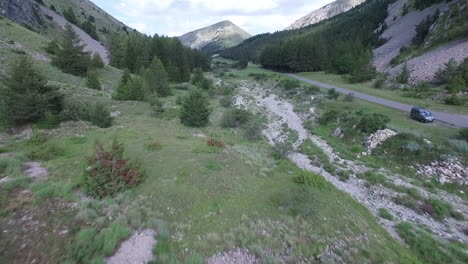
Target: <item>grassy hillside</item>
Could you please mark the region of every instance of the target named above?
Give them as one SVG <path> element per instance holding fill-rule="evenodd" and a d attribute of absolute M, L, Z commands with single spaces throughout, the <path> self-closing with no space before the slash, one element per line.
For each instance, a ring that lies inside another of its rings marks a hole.
<path fill-rule="evenodd" d="M 20 56 L 27 54 L 36 59 L 34 61 L 36 65 L 46 77 L 49 81 L 59 83 L 73 85 L 85 86 L 86 79 L 83 78 L 67 74 L 52 66 L 49 61 L 38 59 L 44 57 L 49 60 L 51 55 L 47 53 L 45 49 L 50 40 L 26 28 L 8 20 L 0 16 L 0 44 L 2 48 L 0 51 L 0 60 L 2 63 L 0 66 L 0 71 L 5 74 L 10 65 Z M 115 68 L 108 66 L 101 70 L 100 69 L 104 85 L 113 89 L 117 87 L 122 71 Z"/>
<path fill-rule="evenodd" d="M 108 44 L 112 35 L 116 33 L 121 34 L 128 32 L 132 33 L 134 30 L 130 28 L 110 15 L 106 12 L 95 5 L 92 1 L 86 0 L 74 1 L 52 0 L 43 0 L 44 5 L 49 8 L 52 6 L 55 7 L 57 13 L 62 14 L 66 10 L 71 7 L 74 11 L 79 23 L 83 23 L 91 16 L 95 18 L 95 22 L 93 24 L 96 26 L 101 42 Z"/>

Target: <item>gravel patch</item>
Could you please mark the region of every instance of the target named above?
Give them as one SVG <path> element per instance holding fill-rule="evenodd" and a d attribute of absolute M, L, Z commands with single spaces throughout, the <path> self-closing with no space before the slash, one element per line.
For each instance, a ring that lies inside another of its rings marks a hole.
<path fill-rule="evenodd" d="M 261 263 L 259 259 L 249 253 L 248 249 L 242 249 L 238 248 L 229 252 L 219 253 L 209 258 L 205 261 L 205 264 L 259 264 Z"/>
<path fill-rule="evenodd" d="M 149 229 L 139 232 L 135 233 L 128 239 L 122 243 L 115 255 L 105 260 L 105 264 L 145 264 L 153 260 L 153 255 L 152 251 L 157 242 L 155 239 L 156 231 Z"/>

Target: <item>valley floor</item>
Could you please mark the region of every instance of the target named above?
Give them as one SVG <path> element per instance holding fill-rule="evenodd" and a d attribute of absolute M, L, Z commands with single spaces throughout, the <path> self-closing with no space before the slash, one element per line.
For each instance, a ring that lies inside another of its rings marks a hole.
<path fill-rule="evenodd" d="M 430 241 L 430 250 L 439 254 L 437 259 L 462 264 L 466 258 L 466 221 L 449 218 L 439 221 L 392 202 L 398 193 L 380 184 L 370 186 L 354 175 L 370 169 L 366 159 L 341 157 L 347 152 L 336 149 L 342 145 L 328 138 L 328 128 L 318 128 L 314 134 L 305 126 L 303 113 L 298 111 L 297 102 L 275 89 L 274 75 L 268 73 L 270 80 L 257 81 L 247 75 L 254 73 L 268 74 L 260 69 L 250 68 L 241 71 L 233 70 L 234 78 L 215 78 L 220 86 L 232 86 L 236 92 L 238 106 L 247 108 L 266 121 L 265 139 L 253 142 L 244 139 L 242 130 L 219 127 L 222 116 L 228 110 L 219 104 L 220 95 L 214 94 L 211 99 L 213 110 L 210 126 L 201 129 L 185 128 L 178 119 L 180 108 L 176 103 L 177 96 L 184 96 L 188 91 L 174 89 L 174 95 L 164 100 L 165 114 L 160 118 L 153 117 L 147 103 L 111 101 L 109 92 L 97 92 L 80 86 L 64 85 L 64 90 L 78 100 L 100 101 L 121 114 L 112 128 L 100 129 L 83 122 L 64 123 L 59 129 L 41 131 L 49 139 L 42 143 L 27 139 L 33 131 L 27 129 L 23 137 L 1 137 L 8 142 L 1 149 L 1 158 L 17 164 L 18 171 L 7 181 L 0 183 L 0 263 L 77 263 L 85 257 L 95 263 L 110 263 L 129 248 L 124 246 L 126 239 L 135 240 L 142 236 L 146 250 L 143 255 L 151 254 L 157 263 L 275 263 L 428 263 L 421 241 Z M 108 148 L 115 139 L 124 144 L 126 157 L 139 162 L 146 175 L 143 184 L 113 198 L 98 200 L 85 196 L 80 185 L 88 158 L 93 156 L 97 141 Z M 435 196 L 451 204 L 467 218 L 466 199 L 441 191 L 433 194 L 404 177 L 387 169 L 382 171 L 389 182 L 416 189 L 423 198 Z M 341 181 L 312 160 L 314 155 L 299 150 L 307 142 L 318 147 L 339 170 L 351 170 L 349 181 Z M 32 158 L 48 171 L 44 177 L 34 178 L 23 174 L 22 164 Z M 294 147 L 285 157 L 278 155 L 276 144 L 279 138 L 287 138 Z M 426 131 L 436 141 L 452 128 L 435 128 Z M 225 148 L 216 149 L 206 146 L 210 137 L 224 142 Z M 394 126 L 404 126 L 403 114 L 394 113 Z M 381 209 L 386 209 L 394 218 L 390 220 L 379 217 Z M 415 242 L 408 248 L 405 234 L 413 236 Z M 155 241 L 146 239 L 151 232 L 156 232 Z M 412 124 L 409 129 L 421 130 L 419 124 Z M 400 221 L 408 221 L 413 226 L 401 225 Z M 300 106 L 309 109 L 317 106 L 310 104 Z"/>

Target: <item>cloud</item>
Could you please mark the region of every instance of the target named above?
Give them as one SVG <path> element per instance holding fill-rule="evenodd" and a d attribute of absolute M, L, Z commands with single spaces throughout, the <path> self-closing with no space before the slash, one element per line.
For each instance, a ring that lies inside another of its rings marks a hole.
<path fill-rule="evenodd" d="M 116 0 L 117 3 L 111 4 L 105 0 L 95 0 L 95 2 L 103 7 L 110 7 L 104 9 L 113 15 L 122 19 L 123 22 L 140 31 L 149 34 L 157 33 L 172 36 L 176 36 L 225 20 L 230 20 L 247 31 L 252 34 L 256 34 L 281 30 L 288 26 L 301 17 L 333 1 L 334 0 L 297 0 L 293 1 L 283 0 L 170 0 Z"/>

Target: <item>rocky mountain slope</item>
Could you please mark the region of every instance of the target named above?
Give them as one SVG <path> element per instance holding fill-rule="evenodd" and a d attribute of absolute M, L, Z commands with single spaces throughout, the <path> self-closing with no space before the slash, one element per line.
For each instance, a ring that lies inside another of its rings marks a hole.
<path fill-rule="evenodd" d="M 130 28 L 107 13 L 88 0 L 74 1 L 67 1 L 45 0 L 41 1 L 25 0 L 0 0 L 0 13 L 9 19 L 50 39 L 60 40 L 62 29 L 69 23 L 62 14 L 66 10 L 70 8 L 74 11 L 77 21 L 73 27 L 75 31 L 80 37 L 85 46 L 85 50 L 91 53 L 99 54 L 105 63 L 109 63 L 107 46 L 112 35 L 116 33 L 121 33 L 130 32 Z M 92 23 L 96 28 L 99 41 L 95 39 L 83 30 L 80 25 L 92 17 Z"/>
<path fill-rule="evenodd" d="M 189 47 L 198 49 L 203 50 L 209 53 L 214 54 L 218 53 L 226 48 L 230 48 L 239 44 L 243 41 L 251 36 L 251 35 L 230 21 L 223 21 L 213 25 L 200 29 L 187 33 L 179 37 L 179 38 L 183 44 Z"/>
<path fill-rule="evenodd" d="M 350 10 L 352 8 L 366 1 L 367 0 L 338 0 L 331 3 L 301 18 L 288 27 L 287 26 L 286 30 L 290 30 L 305 27 L 309 25 L 314 24 Z"/>
<path fill-rule="evenodd" d="M 468 3 L 463 0 L 455 0 L 436 4 L 422 10 L 412 9 L 411 4 L 408 0 L 399 0 L 389 6 L 388 12 L 389 14 L 385 22 L 387 28 L 380 37 L 386 41 L 384 45 L 374 49 L 374 64 L 379 71 L 388 73 L 392 76 L 396 76 L 401 72 L 404 65 L 407 65 L 411 73 L 411 80 L 414 82 L 425 81 L 432 81 L 436 72 L 446 64 L 452 58 L 459 62 L 468 57 L 468 21 L 466 12 L 468 12 Z M 429 15 L 434 18 L 430 23 L 428 31 L 421 44 L 415 44 L 414 40 L 417 35 L 417 27 L 426 21 Z"/>

